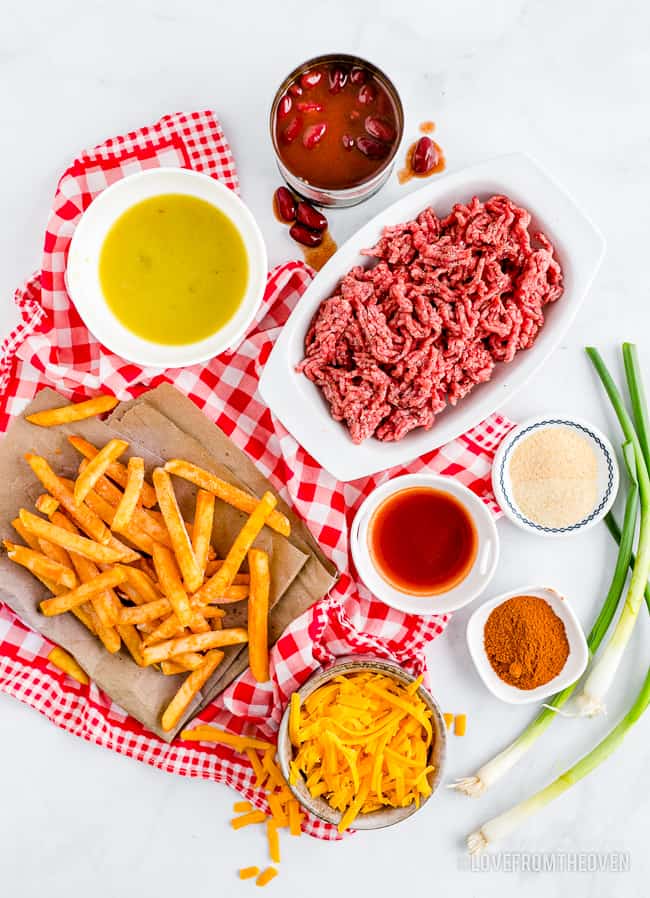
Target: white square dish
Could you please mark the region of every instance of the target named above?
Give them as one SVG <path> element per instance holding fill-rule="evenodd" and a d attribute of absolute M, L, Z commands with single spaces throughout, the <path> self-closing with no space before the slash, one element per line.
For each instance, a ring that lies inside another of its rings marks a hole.
<path fill-rule="evenodd" d="M 589 658 L 587 643 L 584 633 L 576 616 L 566 598 L 552 588 L 527 586 L 501 595 L 482 604 L 472 615 L 468 622 L 466 634 L 469 651 L 478 673 L 486 687 L 497 697 L 505 702 L 513 704 L 526 704 L 541 701 L 575 682 L 585 671 Z M 491 665 L 484 647 L 484 631 L 486 623 L 493 609 L 514 596 L 534 596 L 545 600 L 563 622 L 569 646 L 569 655 L 560 673 L 547 683 L 530 690 L 523 690 L 509 684 L 500 678 Z"/>
<path fill-rule="evenodd" d="M 349 481 L 407 462 L 446 443 L 480 423 L 521 388 L 561 341 L 584 299 L 597 272 L 604 253 L 604 238 L 568 195 L 536 163 L 522 153 L 503 156 L 435 180 L 383 210 L 347 241 L 314 278 L 284 327 L 263 372 L 259 388 L 264 401 L 298 442 L 325 468 L 339 480 Z M 532 348 L 518 353 L 510 364 L 498 364 L 491 381 L 477 387 L 456 406 L 443 410 L 431 430 L 415 429 L 399 442 L 384 443 L 372 438 L 357 446 L 353 443 L 344 425 L 334 421 L 319 388 L 294 369 L 303 357 L 304 337 L 320 303 L 334 292 L 341 278 L 355 265 L 370 263 L 359 251 L 375 244 L 384 227 L 409 220 L 431 205 L 440 216 L 447 214 L 455 203 L 468 201 L 475 195 L 484 200 L 494 194 L 505 194 L 532 213 L 531 230 L 543 230 L 554 245 L 564 274 L 564 295 L 547 310 L 547 319 Z"/>

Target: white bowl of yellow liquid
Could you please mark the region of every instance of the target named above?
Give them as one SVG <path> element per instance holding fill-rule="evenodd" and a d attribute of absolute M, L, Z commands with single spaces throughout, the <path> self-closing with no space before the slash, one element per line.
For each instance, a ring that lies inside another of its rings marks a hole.
<path fill-rule="evenodd" d="M 145 367 L 176 368 L 203 362 L 238 344 L 252 321 L 264 295 L 267 273 L 267 255 L 262 235 L 250 211 L 234 192 L 211 177 L 187 169 L 159 168 L 138 173 L 117 181 L 96 197 L 81 218 L 72 238 L 66 269 L 66 288 L 88 330 L 107 348 L 126 359 Z"/>

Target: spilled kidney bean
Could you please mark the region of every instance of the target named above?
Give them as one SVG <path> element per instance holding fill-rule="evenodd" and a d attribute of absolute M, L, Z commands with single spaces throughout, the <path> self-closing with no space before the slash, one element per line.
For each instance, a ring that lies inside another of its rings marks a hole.
<path fill-rule="evenodd" d="M 328 223 L 326 217 L 309 203 L 302 201 L 298 203 L 296 210 L 296 221 L 313 230 L 320 231 L 326 230 Z"/>
<path fill-rule="evenodd" d="M 278 105 L 278 112 L 277 110 L 278 119 L 282 119 L 286 117 L 292 109 L 293 102 L 291 95 L 285 94 L 281 99 Z"/>
<path fill-rule="evenodd" d="M 314 112 L 322 112 L 324 107 L 321 103 L 313 101 L 302 101 L 296 103 L 296 109 L 301 112 L 305 113 Z"/>
<path fill-rule="evenodd" d="M 438 163 L 438 153 L 434 143 L 429 137 L 424 136 L 418 140 L 413 151 L 411 161 L 411 167 L 416 174 L 425 174 L 433 168 Z"/>
<path fill-rule="evenodd" d="M 369 105 L 375 101 L 376 97 L 376 90 L 372 84 L 363 84 L 358 93 L 358 102 L 364 105 Z"/>
<path fill-rule="evenodd" d="M 365 83 L 366 79 L 366 73 L 364 69 L 359 67 L 353 67 L 350 73 L 350 79 L 351 83 L 360 85 Z"/>
<path fill-rule="evenodd" d="M 290 191 L 285 187 L 279 187 L 275 193 L 275 198 L 277 211 L 280 217 L 286 222 L 293 222 L 296 218 L 296 203 L 294 198 Z"/>
<path fill-rule="evenodd" d="M 329 92 L 333 94 L 337 94 L 346 86 L 348 79 L 348 73 L 339 68 L 335 68 L 330 71 L 329 78 Z"/>
<path fill-rule="evenodd" d="M 309 126 L 304 130 L 302 141 L 306 149 L 313 149 L 320 141 L 324 137 L 327 130 L 327 124 L 324 122 L 320 122 Z"/>
<path fill-rule="evenodd" d="M 355 145 L 355 140 L 351 135 L 347 134 L 343 134 L 341 140 L 342 138 L 342 143 L 345 149 L 349 151 L 353 149 Z"/>
<path fill-rule="evenodd" d="M 289 92 L 295 97 L 302 96 L 303 90 L 301 86 L 296 82 L 288 87 Z"/>
<path fill-rule="evenodd" d="M 315 247 L 321 245 L 324 233 L 312 230 L 300 223 L 294 223 L 289 230 L 290 236 L 297 242 L 307 247 Z"/>
<path fill-rule="evenodd" d="M 308 89 L 317 85 L 322 80 L 322 72 L 315 70 L 317 71 L 309 71 L 302 74 L 300 80 L 301 87 L 304 89 Z"/>
<path fill-rule="evenodd" d="M 283 142 L 287 144 L 292 143 L 298 135 L 302 126 L 302 120 L 300 116 L 295 116 L 288 124 L 280 136 Z"/>
<path fill-rule="evenodd" d="M 370 159 L 381 159 L 387 156 L 390 150 L 390 146 L 383 142 L 372 137 L 361 137 L 356 140 L 356 146 L 361 153 Z"/>
<path fill-rule="evenodd" d="M 395 136 L 395 131 L 392 125 L 384 119 L 374 116 L 367 116 L 364 123 L 365 131 L 371 136 L 385 142 L 391 143 Z"/>

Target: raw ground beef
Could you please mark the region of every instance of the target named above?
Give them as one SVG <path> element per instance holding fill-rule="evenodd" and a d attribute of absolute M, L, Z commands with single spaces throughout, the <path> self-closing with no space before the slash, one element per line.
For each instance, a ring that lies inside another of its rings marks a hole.
<path fill-rule="evenodd" d="M 321 303 L 305 338 L 305 357 L 297 368 L 322 389 L 334 419 L 345 423 L 357 445 L 372 435 L 383 441 L 401 440 L 414 427 L 430 428 L 439 412 L 463 398 L 475 385 L 490 380 L 496 362 L 510 362 L 518 350 L 531 347 L 544 321 L 543 307 L 562 296 L 562 273 L 551 244 L 543 233 L 529 234 L 530 214 L 505 196 L 493 196 L 484 203 L 474 197 L 468 205 L 457 204 L 446 218 L 439 219 L 431 208 L 423 211 L 416 220 L 386 228 L 376 247 L 362 253 L 378 260 L 371 268 L 354 267 L 342 280 L 336 293 Z"/>

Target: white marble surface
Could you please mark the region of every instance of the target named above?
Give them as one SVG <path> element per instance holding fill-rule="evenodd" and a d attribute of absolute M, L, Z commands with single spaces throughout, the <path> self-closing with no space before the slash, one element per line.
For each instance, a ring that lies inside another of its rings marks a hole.
<path fill-rule="evenodd" d="M 212 106 L 217 109 L 238 161 L 244 196 L 261 222 L 273 262 L 287 259 L 294 249 L 270 213 L 270 194 L 278 182 L 266 132 L 266 113 L 275 85 L 291 66 L 315 52 L 338 49 L 358 52 L 385 65 L 401 86 L 412 130 L 423 118 L 434 118 L 451 170 L 517 148 L 534 154 L 573 194 L 607 235 L 608 256 L 590 298 L 558 352 L 507 411 L 514 417 L 553 411 L 581 414 L 620 439 L 581 350 L 588 341 L 603 347 L 609 360 L 622 339 L 639 339 L 650 378 L 647 247 L 650 224 L 648 109 L 650 8 L 644 2 L 511 2 L 507 0 L 416 3 L 285 0 L 222 4 L 213 0 L 115 0 L 111 3 L 24 0 L 3 15 L 0 43 L 2 122 L 0 129 L 0 333 L 13 323 L 12 288 L 38 265 L 43 227 L 58 174 L 80 148 L 174 110 Z M 234 834 L 227 824 L 235 794 L 225 787 L 168 776 L 72 738 L 16 702 L 0 696 L 0 859 L 2 894 L 26 898 L 46 893 L 53 898 L 178 895 L 185 886 L 195 897 L 249 894 L 254 885 L 236 880 L 235 867 L 266 862 L 263 836 L 257 829 Z M 645 612 L 611 695 L 609 720 L 585 722 L 559 720 L 509 781 L 477 803 L 443 792 L 419 815 L 395 830 L 359 835 L 340 844 L 283 838 L 283 868 L 270 893 L 295 896 L 420 894 L 549 898 L 570 892 L 578 898 L 636 898 L 648 893 L 649 752 L 650 720 L 641 721 L 620 751 L 595 774 L 537 816 L 503 846 L 507 851 L 629 851 L 632 871 L 624 874 L 476 873 L 462 869 L 463 837 L 474 827 L 550 779 L 598 739 L 631 701 L 650 654 Z M 450 740 L 449 777 L 470 772 L 520 730 L 533 711 L 501 704 L 483 688 L 469 662 L 463 638 L 467 612 L 460 612 L 429 652 L 434 691 L 446 710 L 469 713 L 468 736 Z M 532 581 L 554 584 L 570 596 L 587 627 L 605 590 L 614 552 L 602 527 L 567 543 L 535 540 L 502 521 L 503 557 L 493 590 L 503 591 Z M 331 217 L 339 241 L 404 190 L 394 181 L 366 206 Z"/>

